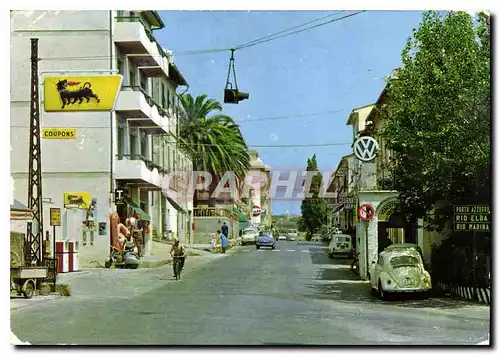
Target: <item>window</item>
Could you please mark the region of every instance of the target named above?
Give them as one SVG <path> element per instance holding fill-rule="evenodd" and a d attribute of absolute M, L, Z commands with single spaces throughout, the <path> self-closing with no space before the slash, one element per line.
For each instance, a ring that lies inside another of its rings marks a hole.
<path fill-rule="evenodd" d="M 168 109 L 170 106 L 170 92 L 167 87 L 166 92 L 166 108 Z"/>
<path fill-rule="evenodd" d="M 162 81 L 161 86 L 161 105 L 164 109 L 166 108 L 165 91 L 165 85 Z"/>
<path fill-rule="evenodd" d="M 148 80 L 145 76 L 141 75 L 141 77 L 140 84 L 142 89 L 147 93 L 148 93 Z"/>
<path fill-rule="evenodd" d="M 144 133 L 141 137 L 141 155 L 142 157 L 147 159 L 148 158 L 147 149 L 147 137 Z"/>
<path fill-rule="evenodd" d="M 124 74 L 123 62 L 119 59 L 117 59 L 117 65 L 118 73 L 122 75 Z"/>
<path fill-rule="evenodd" d="M 134 160 L 138 157 L 136 155 L 137 145 L 137 135 L 135 134 L 131 134 L 130 137 L 130 157 L 133 161 Z"/>
<path fill-rule="evenodd" d="M 136 86 L 136 79 L 135 72 L 132 70 L 130 70 L 129 77 L 129 85 L 132 86 Z"/>
<path fill-rule="evenodd" d="M 117 150 L 118 160 L 121 160 L 123 157 L 123 149 L 124 151 L 123 143 L 124 129 L 121 121 L 119 120 L 117 120 Z"/>
<path fill-rule="evenodd" d="M 412 256 L 407 255 L 403 255 L 401 256 L 393 257 L 390 262 L 392 267 L 394 268 L 403 267 L 412 267 L 419 266 L 419 262 L 417 258 Z"/>

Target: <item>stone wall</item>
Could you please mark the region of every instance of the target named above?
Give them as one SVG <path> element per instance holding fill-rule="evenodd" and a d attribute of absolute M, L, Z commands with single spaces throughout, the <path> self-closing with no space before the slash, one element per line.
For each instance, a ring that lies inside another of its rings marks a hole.
<path fill-rule="evenodd" d="M 195 229 L 193 233 L 193 244 L 210 244 L 211 236 L 219 230 L 220 230 L 224 222 L 228 225 L 229 229 L 229 239 L 237 237 L 239 232 L 238 227 L 238 223 L 224 217 L 195 217 L 194 220 L 195 225 Z"/>

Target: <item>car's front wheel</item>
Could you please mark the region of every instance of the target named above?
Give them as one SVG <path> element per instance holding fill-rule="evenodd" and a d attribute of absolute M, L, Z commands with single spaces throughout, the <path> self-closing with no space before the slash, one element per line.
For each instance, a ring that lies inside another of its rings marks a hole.
<path fill-rule="evenodd" d="M 382 286 L 382 284 L 380 280 L 379 279 L 378 287 L 379 295 L 381 300 L 386 300 L 388 299 L 387 294 L 384 290 Z"/>
<path fill-rule="evenodd" d="M 256 249 L 260 249 L 260 246 L 258 245 L 256 245 Z"/>

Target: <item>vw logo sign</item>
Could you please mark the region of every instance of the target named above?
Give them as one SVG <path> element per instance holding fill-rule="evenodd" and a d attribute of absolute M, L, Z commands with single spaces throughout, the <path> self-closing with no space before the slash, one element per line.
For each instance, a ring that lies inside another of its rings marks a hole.
<path fill-rule="evenodd" d="M 368 162 L 374 159 L 377 151 L 379 147 L 377 141 L 373 138 L 368 136 L 364 136 L 357 139 L 354 143 L 354 153 L 357 158 L 362 161 Z"/>

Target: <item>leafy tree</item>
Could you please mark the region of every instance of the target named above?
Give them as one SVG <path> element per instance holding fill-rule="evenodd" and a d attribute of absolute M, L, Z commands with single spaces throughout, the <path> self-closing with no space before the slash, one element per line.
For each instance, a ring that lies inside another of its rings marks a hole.
<path fill-rule="evenodd" d="M 180 135 L 187 145 L 193 152 L 193 165 L 196 169 L 201 170 L 208 171 L 220 177 L 227 171 L 233 171 L 242 182 L 250 166 L 250 158 L 247 152 L 248 148 L 237 124 L 229 116 L 219 113 L 208 116 L 215 111 L 222 112 L 222 106 L 218 101 L 211 99 L 207 99 L 207 95 L 198 96 L 195 100 L 190 94 L 180 95 L 180 100 L 184 109 L 184 113 L 180 119 Z"/>
<path fill-rule="evenodd" d="M 309 198 L 305 198 L 302 202 L 301 209 L 302 215 L 299 224 L 300 227 L 304 228 L 307 233 L 306 239 L 310 240 L 313 234 L 319 230 L 323 224 L 327 223 L 328 206 L 324 199 L 320 198 L 319 194 L 321 187 L 322 176 L 318 173 L 311 179 L 310 194 L 313 195 Z M 307 171 L 318 171 L 318 167 L 315 153 L 307 162 Z"/>
<path fill-rule="evenodd" d="M 412 217 L 424 217 L 430 230 L 443 230 L 446 223 L 452 220 L 454 204 L 480 204 L 489 202 L 491 193 L 490 183 L 490 21 L 488 16 L 481 14 L 475 18 L 463 12 L 426 12 L 418 29 L 414 30 L 402 53 L 402 66 L 388 82 L 388 101 L 380 114 L 384 123 L 382 134 L 393 153 L 391 164 L 392 187 L 400 193 L 399 203 L 402 210 Z"/>

